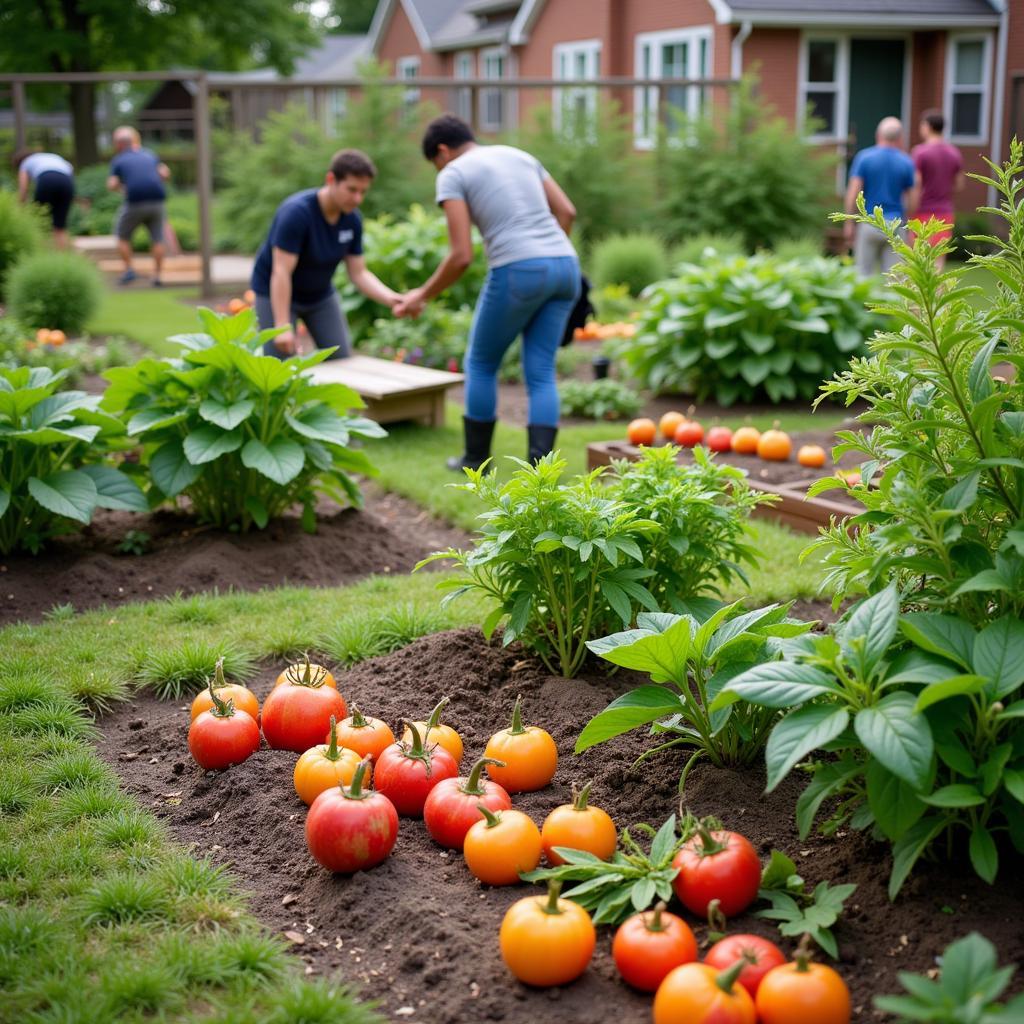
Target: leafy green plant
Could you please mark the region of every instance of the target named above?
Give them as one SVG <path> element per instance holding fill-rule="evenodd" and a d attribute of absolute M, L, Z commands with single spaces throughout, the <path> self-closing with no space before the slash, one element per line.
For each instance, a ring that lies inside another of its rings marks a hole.
<path fill-rule="evenodd" d="M 25 257 L 11 270 L 6 279 L 6 295 L 11 316 L 31 330 L 43 327 L 60 329 L 70 334 L 79 334 L 98 308 L 102 294 L 102 282 L 99 272 L 89 260 L 75 253 L 54 251 L 37 253 Z"/>
<path fill-rule="evenodd" d="M 871 356 L 851 362 L 850 368 L 822 387 L 823 396 L 868 403 L 863 419 L 874 426 L 870 433 L 842 431 L 836 453 L 855 451 L 864 457 L 859 485 L 846 488 L 867 510 L 851 520 L 855 532 L 835 523 L 808 551 L 824 556 L 826 579 L 839 596 L 876 592 L 896 579 L 910 606 L 931 608 L 963 616 L 976 625 L 1003 615 L 1024 616 L 1024 305 L 1024 145 L 1014 139 L 1010 160 L 989 178 L 1002 200 L 995 213 L 1007 223 L 1008 238 L 995 253 L 971 261 L 989 270 L 1000 283 L 993 307 L 978 312 L 969 300 L 980 289 L 964 284 L 962 267 L 939 271 L 935 256 L 950 252 L 949 243 L 929 244 L 938 224 L 914 224 L 919 237 L 912 248 L 880 218 L 867 217 L 862 205 L 858 220 L 883 229 L 902 260 L 897 269 L 902 279 L 892 301 L 875 307 L 890 318 L 893 327 L 870 342 Z M 812 495 L 845 483 L 835 478 L 812 487 Z M 995 363 L 1010 363 L 1016 374 L 994 374 Z"/>
<path fill-rule="evenodd" d="M 630 295 L 637 296 L 650 284 L 663 278 L 667 273 L 667 258 L 663 241 L 655 234 L 634 233 L 610 236 L 595 245 L 589 260 L 595 284 L 601 287 L 611 285 L 626 285 Z"/>
<path fill-rule="evenodd" d="M 15 193 L 0 189 L 0 300 L 4 299 L 6 292 L 6 279 L 13 266 L 21 259 L 33 253 L 41 247 L 43 236 L 43 225 L 37 209 L 19 204 Z"/>
<path fill-rule="evenodd" d="M 45 366 L 55 373 L 63 370 L 62 389 L 73 387 L 85 374 L 98 374 L 113 366 L 126 365 L 134 360 L 133 346 L 125 339 L 115 336 L 108 338 L 101 344 L 79 339 L 59 346 L 38 343 L 28 330 L 11 318 L 0 318 L 0 366 L 13 369 L 19 366 Z"/>
<path fill-rule="evenodd" d="M 381 318 L 374 321 L 372 329 L 362 336 L 358 344 L 358 350 L 368 355 L 418 365 L 457 372 L 461 370 L 466 349 L 472 313 L 468 308 L 452 309 L 436 304 L 428 304 L 421 315 L 414 319 Z"/>
<path fill-rule="evenodd" d="M 559 385 L 560 402 L 563 415 L 605 420 L 629 419 L 635 416 L 642 408 L 642 400 L 639 394 L 627 385 L 611 377 L 592 381 L 568 380 Z"/>
<path fill-rule="evenodd" d="M 702 232 L 688 236 L 670 250 L 670 264 L 674 267 L 680 263 L 698 264 L 705 259 L 709 250 L 719 257 L 736 257 L 748 255 L 742 235 L 729 232 Z"/>
<path fill-rule="evenodd" d="M 75 169 L 75 201 L 70 209 L 68 225 L 70 233 L 74 235 L 102 235 L 111 233 L 117 212 L 123 200 L 121 194 L 108 190 L 106 184 L 109 174 L 109 164 L 97 164 Z"/>
<path fill-rule="evenodd" d="M 20 547 L 36 553 L 47 539 L 73 529 L 75 523 L 88 524 L 97 507 L 146 512 L 147 504 L 143 493 L 125 473 L 102 460 L 115 449 L 125 432 L 122 421 L 99 410 L 100 398 L 80 391 L 59 391 L 64 375 L 43 367 L 0 369 L 0 552 L 6 553 Z"/>
<path fill-rule="evenodd" d="M 131 529 L 127 531 L 116 547 L 117 553 L 139 556 L 145 554 L 149 549 L 151 542 L 151 535 L 145 531 Z"/>
<path fill-rule="evenodd" d="M 1009 984 L 1015 969 L 1014 964 L 999 968 L 996 947 L 987 939 L 976 932 L 949 944 L 940 958 L 940 972 L 937 981 L 907 972 L 899 972 L 898 978 L 907 995 L 874 997 L 873 1004 L 877 1010 L 897 1016 L 900 1023 L 925 1022 L 932 1024 L 1007 1024 L 1024 1019 L 1024 995 L 1019 995 L 1004 1006 L 997 1003 Z"/>
<path fill-rule="evenodd" d="M 327 358 L 331 349 L 282 361 L 259 353 L 263 344 L 275 331 L 258 332 L 251 310 L 226 318 L 202 308 L 198 313 L 207 333 L 174 336 L 181 355 L 166 360 L 146 359 L 131 367 L 110 369 L 104 406 L 124 414 L 129 434 L 141 439 L 154 502 L 186 496 L 199 519 L 221 527 L 260 528 L 298 503 L 303 506 L 303 526 L 315 530 L 314 504 L 317 493 L 360 507 L 362 497 L 352 474 L 374 476 L 375 470 L 363 451 L 350 447 L 352 437 L 384 437 L 384 430 L 368 419 L 350 416 L 349 411 L 364 404 L 355 391 L 339 383 L 315 383 L 306 370 Z"/>
<path fill-rule="evenodd" d="M 630 294 L 629 286 L 625 284 L 606 284 L 591 289 L 589 297 L 595 311 L 595 315 L 599 322 L 605 323 L 620 322 L 629 320 L 640 305 L 639 301 Z"/>
<path fill-rule="evenodd" d="M 657 392 L 692 392 L 701 400 L 712 399 L 724 405 L 767 397 L 771 402 L 815 396 L 823 375 L 845 367 L 880 320 L 865 310 L 864 302 L 876 293 L 877 283 L 858 277 L 853 267 L 832 258 L 786 262 L 767 252 L 752 256 L 724 256 L 707 251 L 698 263 L 679 265 L 675 277 L 652 286 L 645 295 L 647 302 L 639 317 L 637 335 L 617 349 L 624 366 L 644 387 Z"/>
<path fill-rule="evenodd" d="M 679 779 L 679 790 L 683 793 L 690 768 L 703 757 L 717 767 L 740 768 L 756 762 L 779 715 L 772 709 L 728 705 L 720 711 L 712 711 L 712 702 L 732 679 L 774 654 L 768 638 L 799 636 L 812 626 L 787 619 L 788 606 L 769 606 L 744 613 L 740 602 L 723 606 L 708 599 L 698 599 L 685 614 L 641 613 L 637 618 L 637 627 L 587 643 L 590 650 L 612 664 L 650 674 L 654 685 L 642 685 L 617 698 L 585 726 L 574 747 L 577 754 L 640 726 L 651 726 L 650 732 L 664 740 L 638 758 L 638 762 L 667 749 L 682 746 L 692 751 Z"/>

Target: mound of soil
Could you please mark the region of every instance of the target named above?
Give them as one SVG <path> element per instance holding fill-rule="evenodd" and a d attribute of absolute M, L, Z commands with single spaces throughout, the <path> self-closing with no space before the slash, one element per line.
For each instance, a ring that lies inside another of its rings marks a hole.
<path fill-rule="evenodd" d="M 430 516 L 422 508 L 397 496 L 364 487 L 365 507 L 362 511 L 326 503 L 320 508 L 316 534 L 305 533 L 297 516 L 285 516 L 265 530 L 244 535 L 200 526 L 184 514 L 164 510 L 143 517 L 132 513 L 100 511 L 82 532 L 51 542 L 40 555 L 12 554 L 0 560 L 0 624 L 36 620 L 57 604 L 71 603 L 78 612 L 94 607 L 202 591 L 255 590 L 286 585 L 307 586 L 339 586 L 373 573 L 406 573 L 427 553 L 452 546 L 466 546 L 470 538 L 462 531 Z M 129 530 L 149 535 L 144 554 L 136 555 L 117 551 Z"/>
<path fill-rule="evenodd" d="M 272 929 L 288 938 L 310 973 L 330 975 L 356 984 L 392 1020 L 429 1020 L 438 1024 L 495 1020 L 524 1024 L 556 1019 L 591 1024 L 647 1024 L 652 1000 L 620 983 L 610 955 L 611 929 L 601 929 L 593 963 L 582 978 L 565 988 L 535 991 L 513 980 L 500 959 L 497 936 L 502 916 L 512 902 L 539 889 L 524 885 L 495 890 L 472 879 L 458 855 L 435 846 L 418 820 L 402 819 L 397 847 L 383 866 L 351 877 L 331 876 L 310 859 L 304 839 L 305 808 L 292 789 L 293 754 L 265 749 L 224 774 L 201 772 L 187 754 L 188 708 L 144 696 L 101 721 L 101 752 L 141 802 L 167 821 L 175 838 L 232 869 L 252 896 L 253 911 Z M 395 723 L 400 717 L 423 716 L 441 694 L 452 697 L 447 720 L 459 728 L 468 750 L 464 768 L 481 752 L 490 733 L 504 726 L 516 694 L 523 694 L 526 720 L 550 729 L 562 756 L 555 784 L 541 792 L 515 797 L 515 804 L 540 823 L 553 807 L 570 799 L 572 784 L 594 779 L 593 802 L 607 809 L 620 827 L 644 820 L 655 827 L 677 808 L 677 782 L 684 755 L 669 751 L 633 770 L 629 765 L 648 744 L 644 735 L 630 735 L 573 757 L 574 739 L 592 715 L 638 680 L 627 673 L 606 675 L 598 664 L 576 681 L 554 677 L 520 648 L 489 646 L 475 629 L 429 636 L 392 655 L 368 661 L 340 675 L 338 688 L 365 711 Z M 961 862 L 920 869 L 893 905 L 884 891 L 890 865 L 886 847 L 851 832 L 799 840 L 792 814 L 800 782 L 792 778 L 766 797 L 761 769 L 733 772 L 698 765 L 691 775 L 684 801 L 696 814 L 715 815 L 750 838 L 765 859 L 774 846 L 791 854 L 807 882 L 858 883 L 836 932 L 840 947 L 841 971 L 852 989 L 856 1020 L 875 1019 L 871 996 L 897 990 L 897 970 L 929 971 L 946 943 L 975 929 L 995 942 L 1002 962 L 1024 960 L 1024 893 L 1016 883 L 987 887 Z M 778 938 L 769 923 L 747 914 L 730 921 L 731 929 Z M 280 667 L 267 665 L 253 686 L 264 697 Z M 699 938 L 705 929 L 691 919 Z"/>

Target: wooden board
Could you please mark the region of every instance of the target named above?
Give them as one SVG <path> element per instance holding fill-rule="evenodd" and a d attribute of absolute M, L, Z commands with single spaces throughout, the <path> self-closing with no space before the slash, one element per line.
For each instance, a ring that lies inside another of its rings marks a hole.
<path fill-rule="evenodd" d="M 444 402 L 447 389 L 462 383 L 463 375 L 356 354 L 344 359 L 329 360 L 312 368 L 310 372 L 320 382 L 342 383 L 356 390 L 367 404 L 365 414 L 381 424 L 407 420 L 419 420 L 431 426 L 441 426 L 444 422 Z"/>
<path fill-rule="evenodd" d="M 806 498 L 806 488 L 810 484 L 786 483 L 772 484 L 747 478 L 750 490 L 778 495 L 781 500 L 770 506 L 759 506 L 753 510 L 752 515 L 757 518 L 766 518 L 781 522 L 795 530 L 816 535 L 821 527 L 827 527 L 834 516 L 838 521 L 856 514 L 862 508 L 822 497 Z M 637 460 L 641 453 L 639 448 L 623 441 L 593 442 L 587 446 L 588 469 L 611 464 L 612 460 Z"/>

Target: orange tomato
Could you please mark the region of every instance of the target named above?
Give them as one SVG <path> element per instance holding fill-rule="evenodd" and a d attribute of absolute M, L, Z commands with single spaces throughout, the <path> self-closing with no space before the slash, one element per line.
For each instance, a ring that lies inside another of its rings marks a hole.
<path fill-rule="evenodd" d="M 669 411 L 662 416 L 659 422 L 659 430 L 662 436 L 670 440 L 673 438 L 678 428 L 685 422 L 685 418 L 683 414 L 677 411 Z"/>
<path fill-rule="evenodd" d="M 611 857 L 617 846 L 617 831 L 611 818 L 604 810 L 588 805 L 591 783 L 587 783 L 576 796 L 573 803 L 561 805 L 550 812 L 544 822 L 541 831 L 543 850 L 549 864 L 560 865 L 566 862 L 553 850 L 556 846 L 585 851 L 605 860 Z"/>
<path fill-rule="evenodd" d="M 654 992 L 672 969 L 686 963 L 696 961 L 698 953 L 696 940 L 690 927 L 678 916 L 665 912 L 665 903 L 659 903 L 653 912 L 639 913 L 627 919 L 618 929 L 613 940 L 612 951 L 617 968 L 625 981 L 633 987 L 646 991 Z"/>
<path fill-rule="evenodd" d="M 53 346 L 62 346 L 66 341 L 66 335 L 61 329 L 54 329 L 49 332 L 47 343 Z"/>
<path fill-rule="evenodd" d="M 797 461 L 802 466 L 814 468 L 819 468 L 825 465 L 826 457 L 826 453 L 822 447 L 815 445 L 804 445 L 799 450 L 797 454 Z"/>
<path fill-rule="evenodd" d="M 302 662 L 294 663 L 280 673 L 275 682 L 275 688 L 285 683 L 298 683 L 322 685 L 337 689 L 336 681 L 326 667 L 317 664 L 311 663 L 307 654 Z"/>
<path fill-rule="evenodd" d="M 785 461 L 789 459 L 792 447 L 789 435 L 779 429 L 771 429 L 762 434 L 757 446 L 757 453 L 760 458 L 770 461 Z"/>
<path fill-rule="evenodd" d="M 320 794 L 341 784 L 350 784 L 362 759 L 355 751 L 338 746 L 336 720 L 332 715 L 330 742 L 309 749 L 300 755 L 293 773 L 294 786 L 298 795 L 307 805 L 311 805 Z M 371 767 L 368 762 L 366 769 L 365 782 L 369 786 Z"/>
<path fill-rule="evenodd" d="M 651 418 L 640 418 L 632 420 L 627 429 L 627 438 L 632 445 L 652 445 L 656 439 L 657 427 Z"/>
<path fill-rule="evenodd" d="M 837 972 L 826 965 L 810 962 L 799 956 L 795 962 L 775 967 L 764 976 L 757 991 L 756 1008 L 761 1024 L 849 1024 L 851 1017 L 851 1001 L 848 988 Z"/>
<path fill-rule="evenodd" d="M 393 732 L 387 724 L 378 718 L 364 717 L 357 707 L 352 705 L 352 714 L 337 725 L 337 737 L 340 745 L 357 753 L 362 757 L 369 756 L 374 763 L 383 750 L 395 742 Z M 329 743 L 331 738 L 329 733 L 324 741 Z"/>
<path fill-rule="evenodd" d="M 754 1003 L 747 991 L 735 981 L 740 969 L 747 961 L 741 960 L 732 968 L 722 973 L 703 963 L 688 963 L 673 969 L 659 986 L 654 999 L 653 1014 L 654 1024 L 754 1024 L 757 1020 Z M 797 1024 L 794 1020 L 786 1024 Z"/>
<path fill-rule="evenodd" d="M 245 303 L 250 305 L 254 304 L 256 298 L 255 293 L 252 289 L 248 289 L 244 292 L 243 296 Z"/>
<path fill-rule="evenodd" d="M 535 823 L 525 814 L 513 809 L 494 812 L 482 805 L 476 805 L 484 817 L 470 826 L 463 843 L 463 853 L 468 869 L 479 880 L 491 886 L 518 884 L 520 873 L 535 869 L 540 862 L 542 846 L 540 833 Z"/>
<path fill-rule="evenodd" d="M 39 328 L 36 333 L 36 341 L 40 344 L 47 344 L 48 342 L 51 331 L 46 328 Z"/>
<path fill-rule="evenodd" d="M 445 697 L 433 709 L 427 721 L 423 722 L 418 721 L 414 723 L 417 729 L 423 735 L 423 742 L 425 746 L 439 745 L 450 754 L 458 765 L 461 761 L 464 751 L 464 746 L 460 736 L 455 729 L 440 722 L 441 713 L 449 702 L 449 698 Z M 407 727 L 403 730 L 402 743 L 412 743 L 412 731 Z"/>
<path fill-rule="evenodd" d="M 523 726 L 521 714 L 521 695 L 514 704 L 511 727 L 495 734 L 489 739 L 483 756 L 505 762 L 505 767 L 489 764 L 487 768 L 488 775 L 510 793 L 535 791 L 548 785 L 554 776 L 557 767 L 558 753 L 554 740 L 548 732 L 538 726 Z"/>
<path fill-rule="evenodd" d="M 223 672 L 223 657 L 216 662 L 214 679 L 208 687 L 196 695 L 191 705 L 191 720 L 195 720 L 201 713 L 214 707 L 214 701 L 210 690 L 216 690 L 217 697 L 222 701 L 230 701 L 236 709 L 248 713 L 255 721 L 259 721 L 260 707 L 256 696 L 246 687 L 240 684 L 227 684 Z"/>
<path fill-rule="evenodd" d="M 241 299 L 237 298 L 232 298 L 228 304 L 228 312 L 233 315 L 239 313 L 248 308 L 247 303 Z"/>
<path fill-rule="evenodd" d="M 735 431 L 732 437 L 732 450 L 737 453 L 742 454 L 756 454 L 761 435 L 757 429 L 751 426 L 742 426 Z"/>
<path fill-rule="evenodd" d="M 518 901 L 506 912 L 500 929 L 499 940 L 503 959 L 515 977 L 527 984 L 539 987 L 547 987 L 567 984 L 581 975 L 591 960 L 596 942 L 595 928 L 587 912 L 575 902 L 559 898 L 561 883 L 551 881 L 547 897 L 530 896 Z"/>

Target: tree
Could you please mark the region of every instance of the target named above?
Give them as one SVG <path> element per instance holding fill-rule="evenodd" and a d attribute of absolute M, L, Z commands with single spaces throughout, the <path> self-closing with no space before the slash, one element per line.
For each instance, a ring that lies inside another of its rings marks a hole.
<path fill-rule="evenodd" d="M 331 7 L 331 15 L 328 20 L 332 32 L 350 34 L 359 34 L 366 33 L 370 27 L 378 4 L 378 0 L 332 0 Z"/>
<path fill-rule="evenodd" d="M 0 72 L 85 72 L 109 70 L 151 70 L 179 65 L 230 70 L 241 66 L 270 65 L 287 74 L 296 59 L 318 40 L 306 0 L 234 0 L 231 4 L 198 0 L 175 0 L 174 4 L 146 3 L 135 0 L 5 0 L 0 6 Z M 94 83 L 72 83 L 67 87 L 73 127 L 76 164 L 82 166 L 97 162 Z"/>

